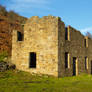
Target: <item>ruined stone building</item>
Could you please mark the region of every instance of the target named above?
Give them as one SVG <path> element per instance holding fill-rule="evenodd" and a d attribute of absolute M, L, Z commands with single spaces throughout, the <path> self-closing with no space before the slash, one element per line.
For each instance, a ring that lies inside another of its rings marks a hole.
<path fill-rule="evenodd" d="M 45 16 L 42 18 L 37 17 L 39 16 L 33 16 L 32 18 L 28 19 L 28 20 L 24 26 L 24 35 L 23 35 L 18 31 L 14 30 L 13 32 L 12 41 L 12 63 L 14 63 L 16 65 L 17 69 L 29 72 L 31 73 L 44 74 L 50 75 L 58 77 L 69 76 L 78 75 L 84 73 L 92 74 L 92 39 L 89 38 L 84 36 L 78 31 L 70 26 L 66 27 L 65 26 L 64 22 L 58 17 L 49 16 Z"/>

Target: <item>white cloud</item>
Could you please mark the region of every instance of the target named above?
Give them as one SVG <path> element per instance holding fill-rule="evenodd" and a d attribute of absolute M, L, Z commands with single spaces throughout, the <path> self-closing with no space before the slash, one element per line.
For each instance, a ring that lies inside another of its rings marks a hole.
<path fill-rule="evenodd" d="M 41 4 L 45 4 L 49 2 L 46 0 L 11 0 L 12 2 L 17 3 L 30 3 Z"/>
<path fill-rule="evenodd" d="M 31 12 L 36 12 L 35 9 L 38 10 L 50 10 L 49 6 L 50 2 L 50 0 L 7 0 L 9 1 L 6 0 L 7 4 L 7 9 L 9 10 L 13 10 L 19 13 L 20 12 L 26 12 L 24 13 L 28 12 L 33 11 Z"/>
<path fill-rule="evenodd" d="M 81 29 L 80 31 L 83 33 L 89 32 L 92 33 L 92 27 L 88 27 L 88 28 Z"/>

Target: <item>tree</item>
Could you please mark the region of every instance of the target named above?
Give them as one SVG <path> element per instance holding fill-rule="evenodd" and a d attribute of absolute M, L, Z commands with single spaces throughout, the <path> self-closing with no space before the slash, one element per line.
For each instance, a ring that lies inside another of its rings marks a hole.
<path fill-rule="evenodd" d="M 87 36 L 92 39 L 92 34 L 89 32 L 87 32 L 86 35 Z"/>
<path fill-rule="evenodd" d="M 7 12 L 5 7 L 1 5 L 0 6 L 0 15 L 7 16 Z"/>

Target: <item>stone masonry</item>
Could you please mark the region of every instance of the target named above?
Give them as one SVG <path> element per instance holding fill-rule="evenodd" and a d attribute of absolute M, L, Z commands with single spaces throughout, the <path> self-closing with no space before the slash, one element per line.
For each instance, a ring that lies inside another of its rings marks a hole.
<path fill-rule="evenodd" d="M 92 74 L 92 39 L 89 38 L 84 36 L 78 31 L 70 26 L 66 27 L 65 26 L 64 22 L 58 17 L 50 16 L 45 16 L 42 18 L 37 17 L 39 16 L 33 16 L 32 18 L 28 19 L 28 20 L 24 26 L 24 35 L 20 35 L 22 34 L 15 30 L 14 30 L 12 35 L 12 63 L 14 63 L 15 64 L 17 69 L 25 71 L 32 73 L 43 74 L 51 75 L 56 77 L 60 77 L 78 75 L 84 73 Z"/>

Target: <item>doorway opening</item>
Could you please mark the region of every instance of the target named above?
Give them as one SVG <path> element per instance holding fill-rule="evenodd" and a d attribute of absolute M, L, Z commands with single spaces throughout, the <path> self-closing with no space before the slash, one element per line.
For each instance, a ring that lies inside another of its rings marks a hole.
<path fill-rule="evenodd" d="M 76 57 L 73 57 L 73 76 L 79 75 L 78 74 L 78 61 Z"/>
<path fill-rule="evenodd" d="M 92 59 L 91 61 L 91 75 L 92 73 Z"/>
<path fill-rule="evenodd" d="M 34 52 L 30 52 L 29 61 L 29 68 L 36 68 L 36 53 Z"/>

